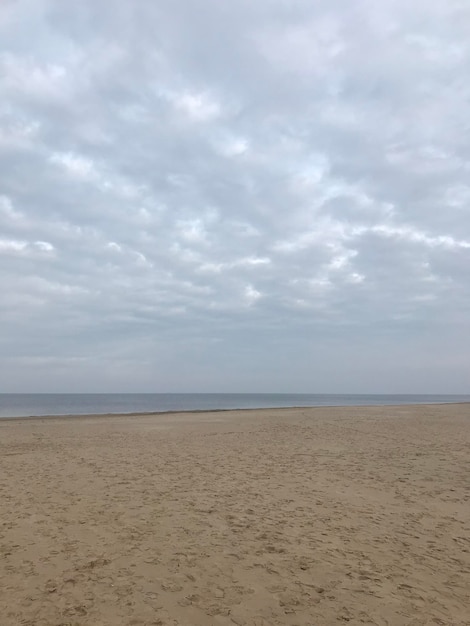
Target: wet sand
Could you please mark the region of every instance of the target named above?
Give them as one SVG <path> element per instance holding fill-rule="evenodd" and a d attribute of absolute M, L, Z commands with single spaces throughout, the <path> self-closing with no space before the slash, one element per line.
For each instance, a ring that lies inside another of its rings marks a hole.
<path fill-rule="evenodd" d="M 236 625 L 271 626 L 319 626 L 344 623 L 401 626 L 470 625 L 470 404 L 424 406 L 311 408 L 160 415 L 0 420 L 0 624 L 4 626 Z"/>

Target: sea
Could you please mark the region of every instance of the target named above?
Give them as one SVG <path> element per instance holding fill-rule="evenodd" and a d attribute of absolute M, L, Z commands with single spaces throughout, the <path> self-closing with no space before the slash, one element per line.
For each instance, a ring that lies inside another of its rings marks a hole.
<path fill-rule="evenodd" d="M 0 394 L 0 418 L 17 417 L 33 417 L 53 415 L 120 414 L 153 413 L 180 411 L 191 411 L 295 407 L 397 405 L 410 404 L 433 404 L 470 402 L 470 395 L 408 395 L 325 394 L 213 393 L 156 393 L 135 394 L 131 393 L 55 394 L 41 393 L 43 394 Z"/>

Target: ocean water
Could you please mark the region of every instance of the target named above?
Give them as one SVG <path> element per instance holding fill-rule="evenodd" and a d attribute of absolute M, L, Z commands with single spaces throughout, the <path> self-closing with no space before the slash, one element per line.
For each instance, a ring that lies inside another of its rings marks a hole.
<path fill-rule="evenodd" d="M 205 394 L 113 394 L 0 394 L 0 418 L 13 417 L 23 417 L 51 415 L 71 415 L 121 413 L 137 413 L 179 411 L 292 407 L 331 406 L 392 405 L 437 403 L 470 402 L 470 395 L 406 395 L 286 394 Z"/>

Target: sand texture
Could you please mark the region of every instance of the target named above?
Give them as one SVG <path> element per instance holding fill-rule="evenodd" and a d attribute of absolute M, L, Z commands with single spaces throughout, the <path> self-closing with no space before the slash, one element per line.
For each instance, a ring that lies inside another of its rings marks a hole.
<path fill-rule="evenodd" d="M 470 625 L 470 405 L 293 409 L 124 417 L 120 416 L 0 421 L 0 626 L 139 626 L 143 625 L 224 626 L 320 626 L 346 623 L 402 626 Z"/>

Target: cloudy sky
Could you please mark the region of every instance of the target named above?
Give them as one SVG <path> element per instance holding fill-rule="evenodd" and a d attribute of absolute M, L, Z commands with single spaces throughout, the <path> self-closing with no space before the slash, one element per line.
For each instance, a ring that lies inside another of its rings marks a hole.
<path fill-rule="evenodd" d="M 0 7 L 0 357 L 1 391 L 376 392 L 469 392 L 470 374 L 470 15 L 469 0 L 236 0 L 119 0 L 1 0 Z"/>

